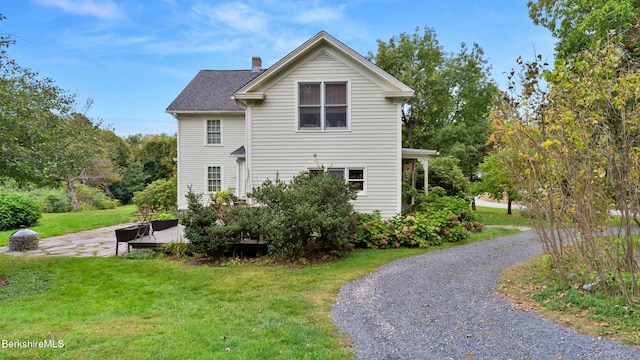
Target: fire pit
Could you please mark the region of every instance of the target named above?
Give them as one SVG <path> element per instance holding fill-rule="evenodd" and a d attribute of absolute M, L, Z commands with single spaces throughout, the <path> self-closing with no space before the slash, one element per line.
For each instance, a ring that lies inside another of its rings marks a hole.
<path fill-rule="evenodd" d="M 25 226 L 21 226 L 21 229 L 15 232 L 9 236 L 9 251 L 22 251 L 33 250 L 38 249 L 39 243 L 39 239 L 37 233 L 33 231 L 28 229 L 27 230 Z"/>

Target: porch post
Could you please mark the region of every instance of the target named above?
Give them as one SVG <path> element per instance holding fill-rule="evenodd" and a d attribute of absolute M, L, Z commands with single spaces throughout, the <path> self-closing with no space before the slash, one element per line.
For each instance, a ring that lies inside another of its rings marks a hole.
<path fill-rule="evenodd" d="M 425 178 L 424 185 L 424 190 L 425 194 L 428 194 L 428 158 L 424 157 L 426 158 L 418 158 L 418 161 L 423 165 L 424 173 L 424 177 Z M 415 182 L 413 185 L 415 189 Z"/>

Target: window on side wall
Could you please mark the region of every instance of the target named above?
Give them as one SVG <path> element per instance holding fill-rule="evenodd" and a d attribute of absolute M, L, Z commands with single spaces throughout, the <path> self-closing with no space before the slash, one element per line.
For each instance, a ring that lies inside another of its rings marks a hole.
<path fill-rule="evenodd" d="M 298 82 L 298 130 L 346 130 L 349 128 L 348 103 L 348 82 Z"/>
<path fill-rule="evenodd" d="M 209 193 L 213 193 L 221 191 L 222 185 L 222 171 L 220 166 L 208 166 L 207 169 L 207 190 Z"/>
<path fill-rule="evenodd" d="M 357 189 L 359 194 L 362 195 L 366 194 L 366 169 L 363 167 L 332 167 L 325 170 L 327 175 L 337 177 L 342 179 L 349 184 Z M 316 174 L 321 172 L 324 170 L 318 169 L 309 169 L 309 174 Z"/>
<path fill-rule="evenodd" d="M 206 120 L 206 145 L 218 145 L 222 144 L 222 127 L 221 120 Z"/>

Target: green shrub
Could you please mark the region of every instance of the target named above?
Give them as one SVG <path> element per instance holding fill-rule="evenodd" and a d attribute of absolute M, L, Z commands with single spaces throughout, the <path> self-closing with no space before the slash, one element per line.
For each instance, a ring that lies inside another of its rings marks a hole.
<path fill-rule="evenodd" d="M 153 182 L 146 187 L 143 191 L 135 192 L 133 199 L 133 203 L 139 207 L 144 204 L 149 205 L 153 211 L 171 211 L 176 209 L 177 205 L 177 179 L 175 176 L 168 180 L 161 179 Z"/>
<path fill-rule="evenodd" d="M 242 230 L 240 226 L 232 222 L 226 221 L 225 217 L 226 213 L 218 203 L 210 201 L 205 205 L 203 201 L 203 194 L 194 194 L 190 188 L 187 197 L 188 210 L 184 214 L 182 220 L 185 227 L 184 233 L 186 238 L 189 239 L 189 250 L 194 253 L 205 254 L 212 257 L 220 257 L 240 242 Z"/>
<path fill-rule="evenodd" d="M 165 253 L 169 253 L 171 255 L 181 258 L 185 256 L 189 253 L 189 243 L 180 238 L 178 241 L 173 241 L 168 243 L 163 246 Z"/>
<path fill-rule="evenodd" d="M 73 208 L 70 202 L 67 194 L 61 190 L 57 189 L 51 189 L 47 194 L 37 199 L 42 206 L 43 212 L 48 213 L 59 213 L 70 212 Z"/>
<path fill-rule="evenodd" d="M 369 214 L 362 214 L 359 218 L 357 236 L 355 241 L 357 246 L 368 248 L 411 247 L 423 247 L 431 245 L 438 245 L 444 242 L 456 242 L 467 238 L 474 232 L 481 231 L 482 225 L 476 214 L 470 211 L 468 203 L 463 199 L 445 196 L 438 199 L 432 199 L 424 209 L 424 211 L 406 215 L 399 214 L 390 219 L 382 219 L 379 213 Z"/>
<path fill-rule="evenodd" d="M 322 254 L 335 254 L 350 250 L 350 239 L 356 231 L 356 214 L 350 201 L 355 199 L 357 190 L 351 187 L 342 179 L 321 172 L 317 174 L 300 173 L 287 183 L 278 178 L 274 181 L 268 180 L 248 195 L 261 205 L 257 210 L 257 220 L 261 227 L 261 232 L 271 254 L 288 257 L 314 256 Z"/>
<path fill-rule="evenodd" d="M 135 250 L 130 252 L 124 255 L 125 260 L 126 259 L 145 260 L 153 259 L 164 256 L 164 254 L 160 252 L 155 251 L 152 249 L 137 249 Z"/>
<path fill-rule="evenodd" d="M 117 207 L 118 202 L 107 197 L 103 190 L 82 183 L 76 182 L 74 185 L 76 196 L 82 210 L 102 210 L 111 209 Z"/>
<path fill-rule="evenodd" d="M 40 205 L 35 201 L 26 196 L 14 194 L 0 194 L 0 231 L 18 229 L 21 225 L 30 226 L 35 225 L 41 216 L 42 213 Z"/>

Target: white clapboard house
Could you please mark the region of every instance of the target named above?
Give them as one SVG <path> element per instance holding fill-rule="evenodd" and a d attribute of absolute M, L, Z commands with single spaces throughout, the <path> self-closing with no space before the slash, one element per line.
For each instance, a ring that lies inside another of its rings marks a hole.
<path fill-rule="evenodd" d="M 261 58 L 252 58 L 252 68 L 247 70 L 201 70 L 165 111 L 177 118 L 178 128 L 178 205 L 181 210 L 187 207 L 185 195 L 190 187 L 195 193 L 213 193 L 230 188 L 238 198 L 245 198 L 252 189 L 268 179 L 289 179 L 301 172 L 323 169 L 361 188 L 353 206 L 360 212 L 379 210 L 385 218 L 401 211 L 402 159 L 416 159 L 426 165 L 429 156 L 436 155 L 434 150 L 402 149 L 402 108 L 413 94 L 413 90 L 323 30 L 267 69 L 263 69 Z"/>

